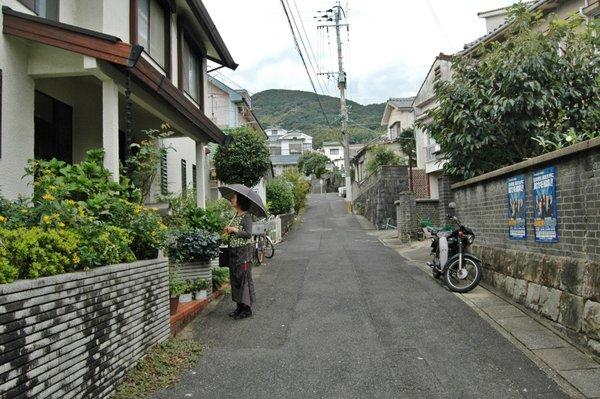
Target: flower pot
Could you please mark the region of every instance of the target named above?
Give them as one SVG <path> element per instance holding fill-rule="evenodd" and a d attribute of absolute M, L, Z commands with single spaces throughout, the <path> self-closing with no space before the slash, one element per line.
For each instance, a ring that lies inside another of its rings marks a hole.
<path fill-rule="evenodd" d="M 170 315 L 173 315 L 177 313 L 177 311 L 179 303 L 179 297 L 170 297 Z"/>
<path fill-rule="evenodd" d="M 179 303 L 187 303 L 192 301 L 192 293 L 188 293 L 186 294 L 181 294 L 179 297 Z"/>
<path fill-rule="evenodd" d="M 207 290 L 200 290 L 195 293 L 196 300 L 203 300 L 207 299 L 208 295 L 208 294 Z"/>

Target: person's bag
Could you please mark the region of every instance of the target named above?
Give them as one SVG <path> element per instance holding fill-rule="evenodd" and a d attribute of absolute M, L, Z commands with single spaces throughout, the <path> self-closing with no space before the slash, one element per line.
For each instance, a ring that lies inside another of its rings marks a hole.
<path fill-rule="evenodd" d="M 231 255 L 231 249 L 228 245 L 227 247 L 220 247 L 219 252 L 219 266 L 222 267 L 229 267 L 230 263 Z"/>

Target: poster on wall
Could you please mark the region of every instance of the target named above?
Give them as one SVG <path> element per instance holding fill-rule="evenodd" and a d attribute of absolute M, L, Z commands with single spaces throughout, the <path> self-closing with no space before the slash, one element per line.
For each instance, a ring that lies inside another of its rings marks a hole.
<path fill-rule="evenodd" d="M 535 238 L 536 242 L 554 243 L 558 242 L 557 206 L 556 189 L 556 167 L 551 167 L 534 172 L 533 177 L 534 222 L 535 234 Z"/>
<path fill-rule="evenodd" d="M 526 219 L 526 204 L 525 181 L 525 175 L 518 175 L 508 179 L 507 183 L 508 187 L 508 213 L 509 239 L 518 240 L 524 240 L 527 238 Z"/>

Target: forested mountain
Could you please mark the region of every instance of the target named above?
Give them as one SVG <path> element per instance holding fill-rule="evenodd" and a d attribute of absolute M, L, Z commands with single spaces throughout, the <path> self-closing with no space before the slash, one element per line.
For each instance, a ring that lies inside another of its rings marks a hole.
<path fill-rule="evenodd" d="M 274 125 L 278 125 L 288 130 L 298 129 L 314 137 L 313 144 L 315 148 L 319 148 L 323 141 L 339 140 L 340 122 L 340 107 L 339 98 L 320 95 L 320 99 L 331 126 L 329 127 L 321 111 L 314 93 L 310 92 L 277 89 L 260 92 L 252 96 L 252 105 L 255 113 L 261 123 L 265 128 Z M 359 143 L 368 141 L 383 134 L 385 129 L 380 123 L 386 103 L 378 104 L 362 105 L 352 101 L 348 101 L 349 111 L 351 143 Z"/>

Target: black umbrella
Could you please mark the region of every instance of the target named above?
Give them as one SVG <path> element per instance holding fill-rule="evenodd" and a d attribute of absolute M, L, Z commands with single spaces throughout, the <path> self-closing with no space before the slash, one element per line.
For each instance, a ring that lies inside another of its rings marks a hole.
<path fill-rule="evenodd" d="M 218 187 L 219 190 L 224 198 L 229 199 L 235 194 L 243 195 L 249 199 L 251 203 L 251 205 L 248 211 L 252 214 L 258 217 L 266 217 L 267 213 L 264 205 L 261 198 L 256 192 L 244 185 L 240 184 L 232 184 Z"/>

